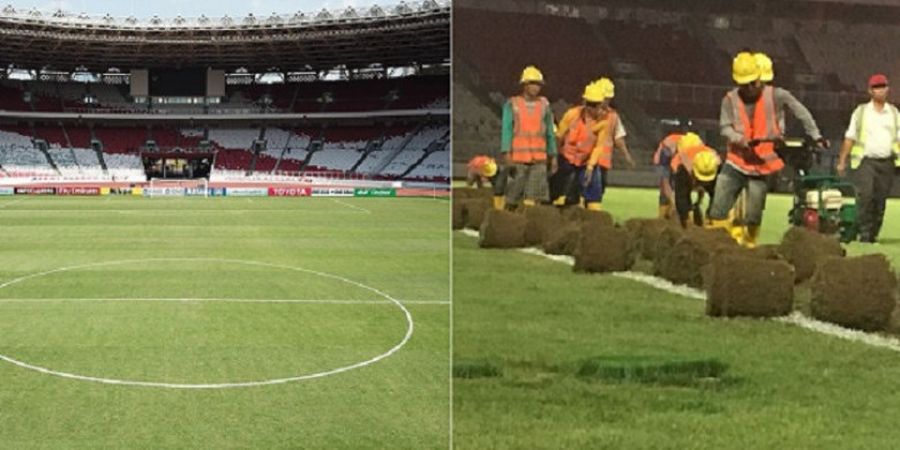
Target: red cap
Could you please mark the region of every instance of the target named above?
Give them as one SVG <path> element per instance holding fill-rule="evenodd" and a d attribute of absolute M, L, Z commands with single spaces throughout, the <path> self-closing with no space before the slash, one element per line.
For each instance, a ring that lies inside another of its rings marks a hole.
<path fill-rule="evenodd" d="M 886 76 L 882 74 L 875 74 L 870 77 L 868 84 L 870 88 L 874 86 L 883 85 L 888 85 L 888 80 Z"/>

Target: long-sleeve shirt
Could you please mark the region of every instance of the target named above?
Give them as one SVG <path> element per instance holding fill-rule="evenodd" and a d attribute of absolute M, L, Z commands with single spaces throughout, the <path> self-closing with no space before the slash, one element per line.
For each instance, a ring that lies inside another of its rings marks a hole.
<path fill-rule="evenodd" d="M 802 124 L 807 135 L 814 139 L 818 139 L 822 137 L 819 129 L 812 115 L 807 108 L 788 91 L 775 86 L 773 94 L 777 119 L 780 127 L 784 128 L 785 109 L 789 109 L 792 113 Z M 727 139 L 729 143 L 738 144 L 744 137 L 734 129 L 732 125 L 738 119 L 734 117 L 733 109 L 729 95 L 722 99 L 720 114 L 720 127 L 721 135 Z M 745 110 L 749 118 L 753 118 L 756 103 L 745 103 Z"/>
<path fill-rule="evenodd" d="M 501 153 L 508 153 L 511 149 L 513 137 L 513 111 L 511 102 L 507 100 L 503 107 L 502 113 L 501 134 Z M 549 107 L 546 108 L 543 120 L 546 132 L 547 152 L 548 156 L 553 156 L 557 155 L 557 145 L 554 133 L 554 124 L 552 112 Z"/>

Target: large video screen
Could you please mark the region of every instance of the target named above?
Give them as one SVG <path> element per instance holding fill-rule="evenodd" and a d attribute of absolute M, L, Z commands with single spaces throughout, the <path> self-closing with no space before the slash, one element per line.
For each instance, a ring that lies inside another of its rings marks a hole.
<path fill-rule="evenodd" d="M 166 69 L 150 70 L 149 90 L 150 96 L 205 96 L 206 92 L 206 69 L 201 68 L 197 69 Z"/>

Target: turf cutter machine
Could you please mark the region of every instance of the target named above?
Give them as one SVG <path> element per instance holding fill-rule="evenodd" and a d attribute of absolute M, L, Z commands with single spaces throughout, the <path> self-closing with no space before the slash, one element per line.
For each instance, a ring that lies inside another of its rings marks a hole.
<path fill-rule="evenodd" d="M 786 138 L 773 141 L 776 145 L 776 151 L 792 171 L 790 178 L 793 192 L 792 207 L 788 215 L 790 224 L 825 234 L 837 234 L 841 242 L 849 242 L 857 239 L 858 231 L 856 197 L 855 187 L 849 182 L 836 175 L 833 170 L 817 171 L 812 168 L 821 162 L 821 155 L 815 141 L 809 138 L 802 139 Z"/>

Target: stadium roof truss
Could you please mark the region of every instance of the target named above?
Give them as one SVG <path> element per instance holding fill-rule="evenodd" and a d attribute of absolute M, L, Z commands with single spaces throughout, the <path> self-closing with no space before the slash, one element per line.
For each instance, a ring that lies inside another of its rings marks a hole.
<path fill-rule="evenodd" d="M 427 0 L 415 6 L 401 4 L 391 8 L 374 7 L 362 13 L 350 8 L 336 12 L 322 11 L 314 16 L 296 15 L 237 19 L 177 18 L 166 22 L 156 18 L 141 23 L 133 19 L 95 18 L 84 16 L 68 16 L 60 12 L 45 17 L 36 11 L 20 12 L 8 7 L 0 11 L 0 65 L 33 68 L 49 67 L 62 70 L 83 66 L 99 72 L 107 69 L 212 67 L 227 70 L 245 68 L 251 71 L 263 71 L 275 65 L 287 70 L 296 69 L 328 70 L 340 66 L 354 69 L 379 64 L 386 67 L 445 63 L 450 58 L 450 7 L 448 1 Z"/>

